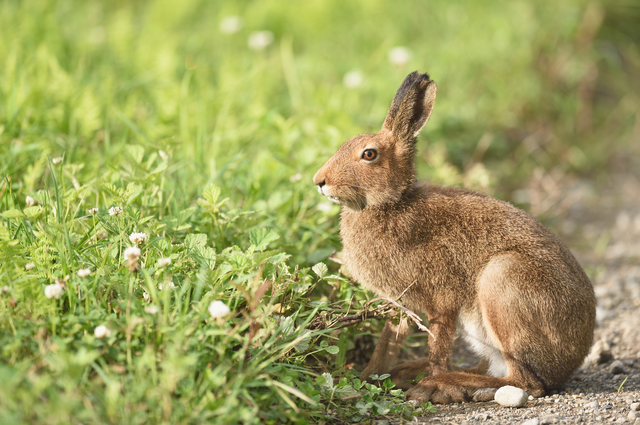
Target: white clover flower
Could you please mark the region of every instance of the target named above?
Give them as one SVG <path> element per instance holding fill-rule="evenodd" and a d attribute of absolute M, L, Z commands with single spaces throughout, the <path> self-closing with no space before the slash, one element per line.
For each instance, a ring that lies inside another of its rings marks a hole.
<path fill-rule="evenodd" d="M 123 210 L 122 209 L 122 208 L 118 206 L 115 206 L 109 209 L 109 215 L 112 216 L 117 216 L 121 214 Z"/>
<path fill-rule="evenodd" d="M 222 301 L 217 300 L 210 303 L 208 311 L 212 318 L 216 319 L 226 317 L 230 312 L 229 307 Z"/>
<path fill-rule="evenodd" d="M 58 282 L 55 283 L 50 285 L 46 285 L 44 289 L 45 296 L 49 299 L 54 298 L 58 299 L 62 296 L 63 290 L 64 290 L 62 285 Z"/>
<path fill-rule="evenodd" d="M 244 21 L 242 17 L 238 16 L 226 16 L 220 21 L 219 28 L 220 32 L 226 34 L 232 34 L 236 33 L 242 29 L 244 25 Z"/>
<path fill-rule="evenodd" d="M 0 293 L 9 293 L 11 291 L 11 287 L 5 285 L 5 286 L 0 287 Z"/>
<path fill-rule="evenodd" d="M 107 239 L 108 235 L 108 232 L 104 229 L 99 229 L 96 233 L 96 239 L 98 240 Z"/>
<path fill-rule="evenodd" d="M 133 247 L 128 247 L 124 252 L 124 258 L 130 261 L 136 261 L 139 257 L 141 253 L 141 249 L 135 246 Z"/>
<path fill-rule="evenodd" d="M 159 290 L 168 289 L 174 289 L 175 287 L 175 285 L 173 281 L 168 281 L 170 282 L 162 283 L 162 282 L 158 284 L 158 288 Z"/>
<path fill-rule="evenodd" d="M 147 242 L 147 234 L 139 232 L 133 232 L 129 237 L 130 241 L 134 244 L 137 245 L 141 245 Z"/>
<path fill-rule="evenodd" d="M 296 174 L 290 177 L 290 181 L 293 183 L 300 181 L 302 179 L 302 175 L 299 173 Z"/>
<path fill-rule="evenodd" d="M 104 325 L 100 325 L 95 328 L 94 333 L 95 337 L 99 339 L 106 338 L 104 337 L 109 337 L 111 334 L 111 330 Z"/>
<path fill-rule="evenodd" d="M 138 272 L 140 268 L 138 262 L 141 252 L 140 248 L 135 246 L 125 249 L 123 254 L 127 262 L 128 268 L 130 272 Z"/>
<path fill-rule="evenodd" d="M 391 64 L 395 66 L 400 67 L 404 66 L 411 60 L 412 56 L 412 51 L 408 48 L 403 46 L 399 46 L 393 48 L 389 50 L 388 55 L 388 59 Z"/>
<path fill-rule="evenodd" d="M 148 314 L 154 315 L 158 313 L 158 307 L 154 306 L 149 306 L 145 307 L 144 311 Z"/>
<path fill-rule="evenodd" d="M 258 31 L 252 32 L 249 36 L 248 41 L 248 45 L 252 50 L 259 51 L 263 50 L 267 47 L 273 42 L 274 38 L 274 34 L 270 31 Z"/>
<path fill-rule="evenodd" d="M 26 196 L 25 201 L 26 206 L 29 207 L 33 206 L 37 203 L 36 202 L 34 198 L 30 196 Z"/>
<path fill-rule="evenodd" d="M 55 165 L 59 164 L 63 161 L 63 157 L 54 157 L 56 158 L 52 158 L 51 162 Z"/>
<path fill-rule="evenodd" d="M 348 88 L 352 89 L 357 88 L 361 86 L 364 80 L 364 77 L 361 71 L 354 70 L 349 72 L 344 75 L 343 80 L 343 85 Z"/>
<path fill-rule="evenodd" d="M 161 258 L 157 260 L 157 266 L 161 268 L 165 267 L 171 264 L 171 258 L 169 257 L 165 257 L 167 258 Z"/>
<path fill-rule="evenodd" d="M 79 269 L 77 272 L 78 276 L 82 278 L 88 277 L 91 273 L 91 270 L 87 268 L 83 269 Z"/>
<path fill-rule="evenodd" d="M 143 292 L 143 299 L 148 302 L 150 300 L 150 296 L 147 292 Z"/>
<path fill-rule="evenodd" d="M 92 215 L 94 215 L 98 213 L 99 211 L 100 210 L 96 207 L 94 207 L 89 209 L 88 208 L 88 213 Z"/>
<path fill-rule="evenodd" d="M 36 265 L 32 262 L 28 262 L 30 263 L 25 264 L 25 270 L 29 271 L 33 269 L 35 266 Z"/>

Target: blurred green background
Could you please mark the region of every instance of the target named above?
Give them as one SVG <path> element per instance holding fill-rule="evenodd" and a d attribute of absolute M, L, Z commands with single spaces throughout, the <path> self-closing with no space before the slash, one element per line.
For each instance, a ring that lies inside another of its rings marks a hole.
<path fill-rule="evenodd" d="M 281 391 L 298 398 L 300 391 L 319 401 L 323 391 L 306 368 L 341 371 L 354 356 L 355 327 L 332 336 L 339 346 L 318 349 L 311 364 L 304 353 L 289 354 L 294 344 L 314 350 L 308 327 L 321 302 L 345 303 L 369 297 L 363 290 L 307 269 L 340 248 L 337 207 L 319 196 L 311 180 L 316 170 L 353 134 L 378 131 L 399 83 L 413 70 L 428 72 L 439 86 L 434 113 L 419 138 L 418 167 L 419 178 L 481 190 L 516 203 L 552 225 L 559 201 L 541 202 L 534 189 L 584 180 L 607 186 L 613 174 L 640 170 L 640 4 L 634 0 L 445 1 L 321 0 L 293 1 L 142 1 L 0 0 L 0 343 L 0 380 L 8 383 L 0 399 L 0 413 L 10 411 L 14 422 L 66 423 L 80 411 L 79 423 L 170 423 L 225 418 L 230 421 L 304 421 L 309 418 L 291 407 Z M 163 294 L 162 320 L 155 324 L 144 311 L 149 293 L 165 276 L 130 277 L 120 258 L 131 231 L 145 231 L 151 236 L 146 259 L 171 255 L 177 298 Z M 292 268 L 276 278 L 270 297 L 259 306 L 244 291 L 266 267 Z M 45 300 L 42 288 L 70 272 L 79 300 Z M 220 297 L 237 313 L 225 323 L 206 321 L 206 303 Z M 255 323 L 260 323 L 273 351 L 250 346 Z M 115 329 L 109 344 L 93 337 L 94 328 L 106 322 Z M 269 315 L 286 313 L 298 328 L 276 328 Z M 73 274 L 80 267 L 90 267 L 94 277 L 90 285 Z M 105 213 L 112 205 L 123 205 L 126 216 L 114 219 Z M 274 261 L 261 254 L 269 244 L 280 253 Z M 110 229 L 107 240 L 96 235 L 100 225 Z M 100 207 L 100 213 L 89 221 L 85 210 Z M 115 303 L 133 302 L 131 315 Z M 213 183 L 227 203 L 213 205 L 217 199 Z M 27 195 L 40 205 L 29 210 Z M 57 169 L 48 160 L 63 157 Z M 131 325 L 132 315 L 147 318 Z M 292 387 L 277 387 L 272 377 Z M 197 203 L 201 195 L 214 203 Z M 246 360 L 238 346 L 248 347 Z M 36 262 L 32 273 L 24 264 Z"/>
<path fill-rule="evenodd" d="M 222 186 L 237 206 L 267 211 L 279 225 L 294 226 L 295 212 L 318 202 L 310 179 L 314 172 L 345 139 L 356 133 L 378 130 L 395 91 L 406 74 L 415 69 L 428 72 L 440 87 L 436 110 L 420 139 L 419 176 L 446 184 L 464 184 L 509 198 L 536 170 L 599 176 L 616 158 L 625 158 L 638 136 L 640 55 L 638 49 L 640 9 L 635 1 L 537 1 L 488 2 L 409 1 L 398 4 L 382 1 L 227 1 L 8 1 L 0 5 L 0 171 L 10 177 L 44 153 L 84 164 L 77 178 L 109 173 L 130 144 L 140 144 L 148 151 L 161 150 L 173 160 L 165 177 L 171 181 L 175 208 L 192 201 L 198 187 L 210 180 Z M 265 48 L 252 50 L 247 41 L 256 31 L 267 31 Z M 395 65 L 390 59 L 390 51 L 399 45 L 407 48 Z M 41 177 L 35 170 L 23 183 L 33 190 Z M 292 191 L 290 178 L 300 173 L 302 178 Z M 298 195 L 296 206 L 285 202 Z M 278 211 L 286 203 L 291 212 Z"/>

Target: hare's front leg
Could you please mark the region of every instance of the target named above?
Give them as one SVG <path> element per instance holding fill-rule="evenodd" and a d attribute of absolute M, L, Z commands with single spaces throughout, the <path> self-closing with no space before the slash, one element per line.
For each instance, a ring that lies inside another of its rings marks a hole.
<path fill-rule="evenodd" d="M 431 375 L 435 376 L 441 374 L 450 372 L 450 360 L 453 342 L 456 331 L 456 314 L 454 309 L 444 312 L 427 312 L 429 323 L 429 334 L 428 339 L 429 353 L 429 357 L 431 368 Z"/>
<path fill-rule="evenodd" d="M 451 346 L 455 332 L 455 315 L 443 315 L 429 314 L 429 357 L 404 362 L 398 365 L 389 371 L 392 380 L 398 388 L 405 390 L 411 389 L 414 384 L 409 382 L 415 380 L 418 376 L 427 377 L 434 376 L 449 372 L 449 365 L 451 350 Z"/>

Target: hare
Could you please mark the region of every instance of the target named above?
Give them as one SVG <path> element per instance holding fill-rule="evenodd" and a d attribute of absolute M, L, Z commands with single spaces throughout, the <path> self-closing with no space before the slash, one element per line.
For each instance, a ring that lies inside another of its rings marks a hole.
<path fill-rule="evenodd" d="M 352 137 L 318 170 L 313 179 L 321 194 L 342 206 L 340 230 L 345 264 L 358 282 L 379 295 L 399 299 L 408 308 L 427 315 L 429 322 L 429 358 L 401 364 L 391 369 L 402 339 L 409 332 L 406 323 L 386 326 L 365 373 L 391 373 L 393 381 L 407 391 L 407 398 L 438 403 L 491 400 L 498 388 L 507 385 L 519 387 L 538 397 L 560 387 L 581 364 L 592 343 L 595 318 L 595 296 L 590 280 L 567 247 L 548 229 L 528 214 L 506 202 L 473 191 L 455 187 L 442 187 L 416 181 L 414 162 L 416 138 L 431 114 L 436 96 L 436 84 L 425 74 L 414 72 L 406 77 L 396 94 L 380 132 Z M 483 361 L 476 369 L 464 371 L 452 370 L 450 365 L 451 347 L 457 329 Z M 412 387 L 407 381 L 423 373 L 424 377 Z M 398 332 L 400 341 L 393 341 Z"/>

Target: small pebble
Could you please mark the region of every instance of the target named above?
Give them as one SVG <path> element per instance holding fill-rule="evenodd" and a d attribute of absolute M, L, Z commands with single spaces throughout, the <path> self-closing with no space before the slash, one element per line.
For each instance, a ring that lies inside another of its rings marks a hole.
<path fill-rule="evenodd" d="M 629 420 L 633 421 L 638 417 L 638 413 L 635 411 L 630 411 L 627 417 Z"/>
<path fill-rule="evenodd" d="M 558 415 L 546 415 L 544 416 L 543 416 L 540 422 L 541 425 L 544 425 L 557 423 L 561 421 L 563 419 Z"/>
<path fill-rule="evenodd" d="M 593 409 L 597 408 L 599 404 L 597 400 L 596 402 L 594 399 L 594 401 L 587 403 L 583 406 L 586 408 L 590 408 Z"/>
<path fill-rule="evenodd" d="M 620 361 L 618 360 L 614 360 L 609 366 L 609 372 L 615 375 L 625 373 L 625 368 L 624 364 Z"/>
<path fill-rule="evenodd" d="M 520 425 L 538 425 L 540 424 L 540 420 L 537 418 L 533 418 L 521 423 L 523 424 Z"/>
<path fill-rule="evenodd" d="M 494 398 L 496 402 L 503 406 L 508 407 L 521 407 L 525 405 L 528 399 L 528 394 L 523 390 L 519 388 L 511 386 L 505 386 L 498 389 L 495 394 Z"/>
<path fill-rule="evenodd" d="M 630 409 L 633 411 L 639 411 L 640 409 L 640 402 L 630 403 Z"/>

